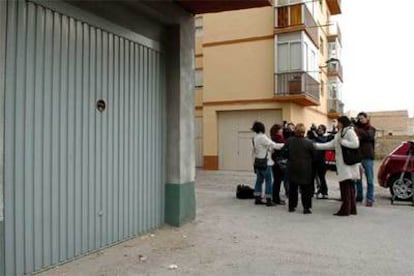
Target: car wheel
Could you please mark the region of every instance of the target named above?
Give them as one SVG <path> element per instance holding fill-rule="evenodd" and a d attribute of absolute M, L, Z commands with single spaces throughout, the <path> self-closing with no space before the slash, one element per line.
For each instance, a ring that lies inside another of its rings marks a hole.
<path fill-rule="evenodd" d="M 404 200 L 411 199 L 413 195 L 413 181 L 411 173 L 405 173 L 402 179 L 401 178 L 401 174 L 397 174 L 392 176 L 388 181 L 388 185 L 390 189 L 391 195 L 395 197 L 397 199 Z"/>

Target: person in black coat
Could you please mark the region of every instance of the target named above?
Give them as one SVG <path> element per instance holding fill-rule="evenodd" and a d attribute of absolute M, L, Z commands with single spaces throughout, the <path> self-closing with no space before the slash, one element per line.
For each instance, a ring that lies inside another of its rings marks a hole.
<path fill-rule="evenodd" d="M 318 150 L 314 152 L 313 171 L 313 179 L 318 183 L 316 193 L 317 198 L 318 198 L 327 199 L 328 197 L 328 189 L 327 185 L 326 178 L 327 167 L 325 161 L 325 150 Z M 327 127 L 321 123 L 316 129 L 312 129 L 310 134 L 308 130 L 308 138 L 317 143 L 325 143 L 329 141 L 329 136 L 325 136 Z"/>
<path fill-rule="evenodd" d="M 281 150 L 288 160 L 287 167 L 290 182 L 289 195 L 289 212 L 295 212 L 298 202 L 298 188 L 301 188 L 301 196 L 304 214 L 311 214 L 313 189 L 313 182 L 312 165 L 314 149 L 313 142 L 305 137 L 306 129 L 303 124 L 300 123 L 295 126 L 294 136 L 288 139 L 285 145 Z"/>

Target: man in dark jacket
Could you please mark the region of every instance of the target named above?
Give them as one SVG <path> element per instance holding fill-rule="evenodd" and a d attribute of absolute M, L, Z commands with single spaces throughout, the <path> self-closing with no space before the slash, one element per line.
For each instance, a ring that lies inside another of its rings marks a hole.
<path fill-rule="evenodd" d="M 368 207 L 372 207 L 374 200 L 374 161 L 375 137 L 376 129 L 371 125 L 367 115 L 365 112 L 360 112 L 357 117 L 356 129 L 360 142 L 360 150 L 362 157 L 362 161 L 361 163 L 364 169 L 365 174 L 367 183 L 366 203 L 364 204 Z M 357 181 L 356 185 L 357 191 L 357 202 L 362 202 L 363 196 L 362 179 Z"/>

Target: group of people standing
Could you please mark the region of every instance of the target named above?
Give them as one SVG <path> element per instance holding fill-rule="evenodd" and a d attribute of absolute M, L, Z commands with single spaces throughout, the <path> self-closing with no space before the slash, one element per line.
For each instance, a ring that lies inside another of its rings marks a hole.
<path fill-rule="evenodd" d="M 373 166 L 375 139 L 375 128 L 371 126 L 366 113 L 362 111 L 354 122 L 346 116 L 342 116 L 337 119 L 337 126 L 332 132 L 326 133 L 326 126 L 322 125 L 311 127 L 310 131 L 306 131 L 304 124 L 300 123 L 295 125 L 291 123 L 286 126 L 277 124 L 273 125 L 270 131 L 270 138 L 266 136 L 264 124 L 260 122 L 254 122 L 252 129 L 255 133 L 253 140 L 253 156 L 260 159 L 267 158 L 267 168 L 255 169 L 256 181 L 254 193 L 256 205 L 264 204 L 268 206 L 283 205 L 287 204 L 280 198 L 280 190 L 282 181 L 288 200 L 288 212 L 295 212 L 298 204 L 298 195 L 300 191 L 304 214 L 312 214 L 312 198 L 315 193 L 314 184 L 317 178 L 319 183 L 316 194 L 325 200 L 328 196 L 328 188 L 325 176 L 326 172 L 325 155 L 325 150 L 335 150 L 336 156 L 336 168 L 339 179 L 342 205 L 334 215 L 340 216 L 357 215 L 356 201 L 363 201 L 362 176 L 361 171 L 364 171 L 367 181 L 367 189 L 365 205 L 369 207 L 374 203 Z M 349 148 L 359 149 L 362 155 L 362 162 L 352 165 L 345 164 L 342 154 L 342 146 Z M 264 181 L 266 202 L 262 202 L 262 187 Z M 286 168 L 282 160 L 287 160 Z"/>

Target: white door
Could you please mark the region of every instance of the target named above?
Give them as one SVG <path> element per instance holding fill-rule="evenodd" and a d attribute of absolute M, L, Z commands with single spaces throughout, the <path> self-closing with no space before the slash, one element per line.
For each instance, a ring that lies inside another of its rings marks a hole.
<path fill-rule="evenodd" d="M 265 124 L 266 131 L 266 135 L 270 136 L 269 131 L 273 124 L 282 122 L 282 111 L 274 109 L 276 110 L 263 110 L 237 111 L 219 112 L 219 134 L 219 170 L 227 170 L 248 171 L 252 170 L 252 142 L 253 132 L 250 130 L 254 121 L 258 120 Z"/>

